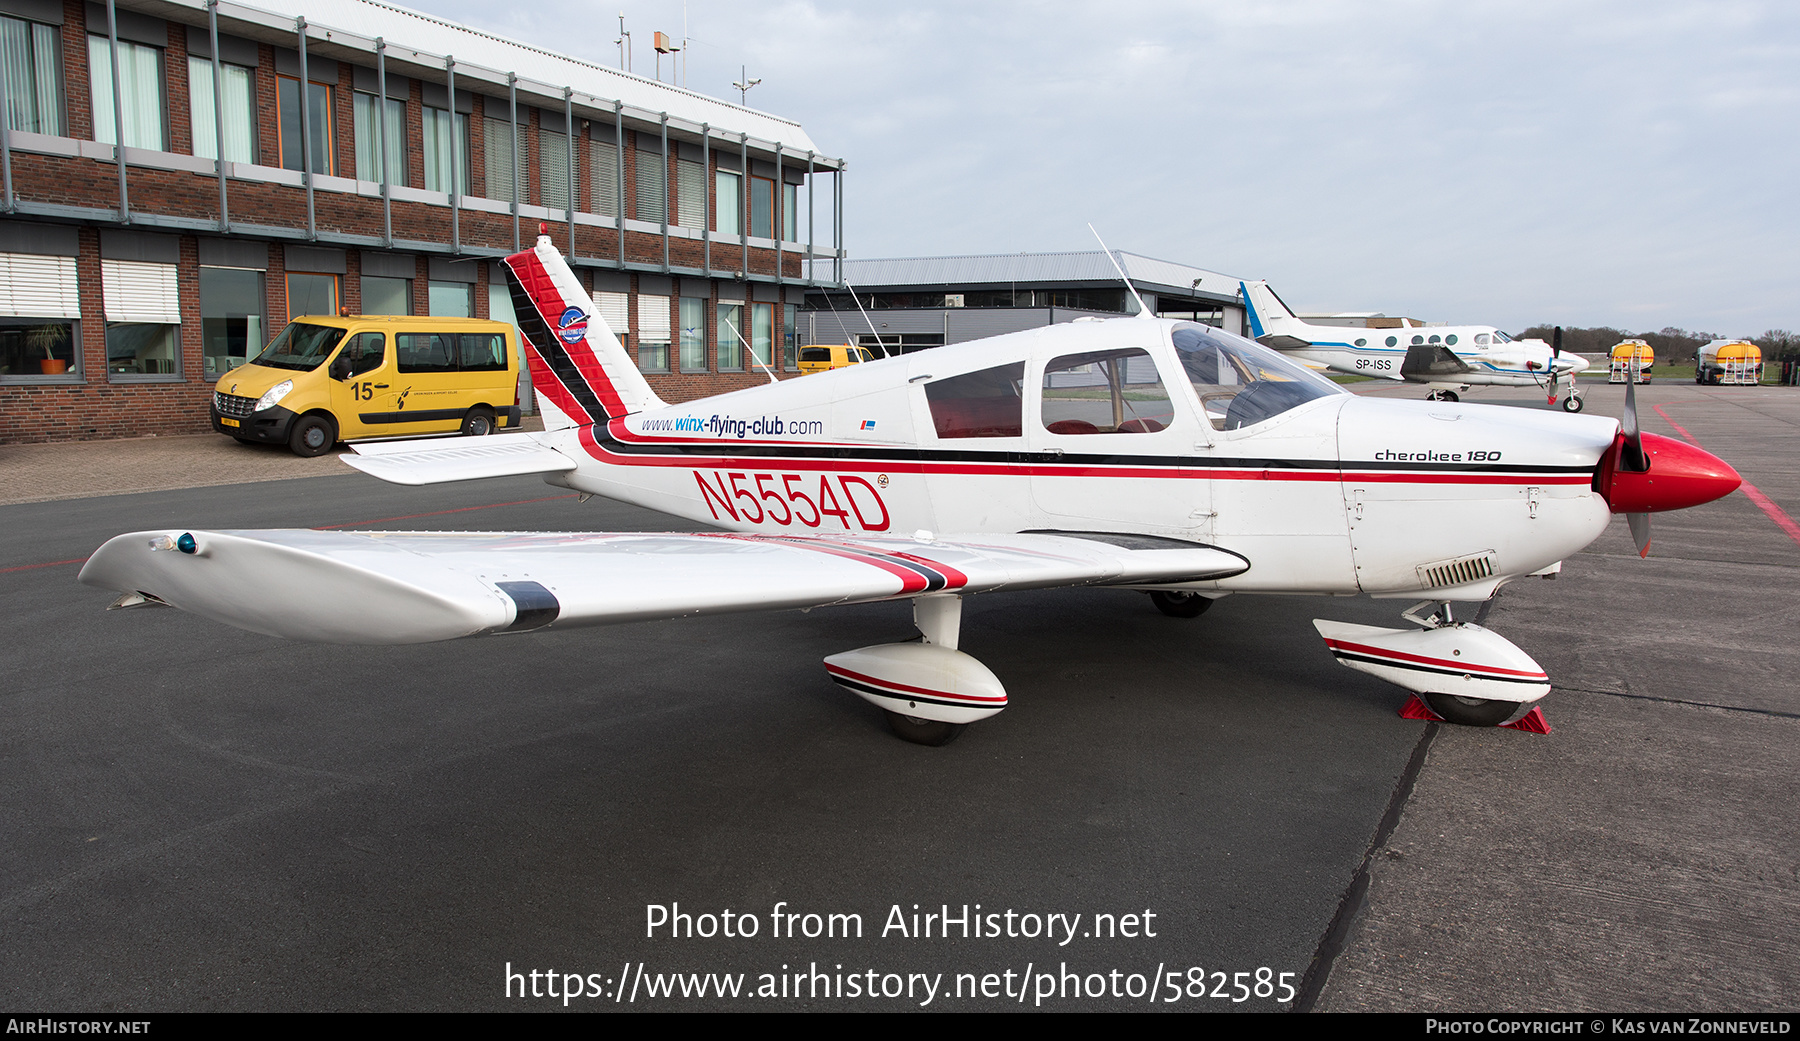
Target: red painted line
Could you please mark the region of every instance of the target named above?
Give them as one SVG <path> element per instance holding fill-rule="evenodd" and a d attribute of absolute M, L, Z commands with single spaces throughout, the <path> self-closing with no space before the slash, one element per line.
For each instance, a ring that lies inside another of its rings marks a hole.
<path fill-rule="evenodd" d="M 0 568 L 0 574 L 49 567 L 86 563 L 87 557 L 68 560 L 10 567 L 6 568 Z"/>
<path fill-rule="evenodd" d="M 910 692 L 915 694 L 988 704 L 1005 703 L 1007 699 L 1004 695 L 999 697 L 964 694 L 909 685 L 862 674 L 840 666 L 828 664 L 827 668 L 830 673 L 848 677 L 890 690 Z"/>
<path fill-rule="evenodd" d="M 1781 508 L 1747 480 L 1741 480 L 1740 490 L 1797 544 L 1800 544 L 1800 525 Z M 1703 448 L 1699 441 L 1684 428 L 1669 417 L 1660 404 L 1653 406 L 1655 411 L 1682 437 L 1697 448 Z"/>
<path fill-rule="evenodd" d="M 509 506 L 539 503 L 575 497 L 575 493 L 533 499 L 490 504 L 367 520 L 316 526 L 311 530 L 326 530 L 453 514 Z"/>
<path fill-rule="evenodd" d="M 1334 650 L 1339 649 L 1397 661 L 1405 661 L 1438 666 L 1473 674 L 1494 674 L 1548 682 L 1547 673 L 1515 670 L 1447 659 L 1434 658 L 1344 641 L 1326 640 L 1328 647 Z"/>

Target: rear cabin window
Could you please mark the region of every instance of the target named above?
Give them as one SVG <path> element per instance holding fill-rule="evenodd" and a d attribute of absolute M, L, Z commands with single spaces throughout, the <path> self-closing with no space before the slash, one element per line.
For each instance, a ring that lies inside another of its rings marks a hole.
<path fill-rule="evenodd" d="M 397 367 L 401 373 L 425 373 L 471 371 L 498 371 L 507 369 L 504 335 L 481 333 L 400 333 L 395 335 Z"/>
<path fill-rule="evenodd" d="M 827 347 L 802 347 L 797 360 L 803 362 L 813 363 L 822 362 L 830 363 L 831 359 L 831 350 Z"/>
<path fill-rule="evenodd" d="M 1156 432 L 1165 429 L 1172 421 L 1173 407 L 1152 359 L 1145 350 L 1132 348 L 1057 357 L 1046 366 L 1042 390 L 1042 423 L 1049 432 L 1067 435 Z"/>
<path fill-rule="evenodd" d="M 1021 392 L 1025 363 L 1019 362 L 935 381 L 926 385 L 925 390 L 937 436 L 945 438 L 1022 437 L 1023 402 Z"/>

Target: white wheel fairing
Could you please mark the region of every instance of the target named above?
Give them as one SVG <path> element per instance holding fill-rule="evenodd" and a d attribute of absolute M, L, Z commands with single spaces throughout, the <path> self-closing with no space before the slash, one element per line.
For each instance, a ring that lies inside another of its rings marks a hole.
<path fill-rule="evenodd" d="M 1429 692 L 1482 700 L 1521 703 L 1539 700 L 1551 691 L 1548 674 L 1528 654 L 1498 634 L 1474 624 L 1449 625 L 1433 629 L 1399 630 L 1317 619 L 1312 622 L 1339 663 L 1419 693 Z"/>
<path fill-rule="evenodd" d="M 988 718 L 1005 708 L 1008 700 L 1003 685 L 986 666 L 965 653 L 925 642 L 871 646 L 834 655 L 823 660 L 833 681 L 880 708 L 905 716 L 950 723 L 969 723 Z"/>

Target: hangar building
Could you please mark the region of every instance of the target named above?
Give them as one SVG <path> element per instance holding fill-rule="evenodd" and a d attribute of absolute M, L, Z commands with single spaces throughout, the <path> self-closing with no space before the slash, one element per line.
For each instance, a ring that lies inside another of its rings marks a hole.
<path fill-rule="evenodd" d="M 1136 313 L 1137 307 L 1104 251 L 1000 254 L 894 259 L 840 260 L 830 280 L 807 292 L 801 334 L 804 343 L 853 343 L 882 349 L 890 354 L 955 343 L 1091 316 L 1112 317 Z M 1194 319 L 1242 333 L 1245 322 L 1238 277 L 1115 250 L 1113 254 L 1151 310 L 1159 317 Z M 866 320 L 850 290 L 868 311 Z"/>

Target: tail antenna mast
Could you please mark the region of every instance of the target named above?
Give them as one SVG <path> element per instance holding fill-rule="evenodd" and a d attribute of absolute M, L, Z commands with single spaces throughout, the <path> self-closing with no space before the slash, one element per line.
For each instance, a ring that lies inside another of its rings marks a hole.
<path fill-rule="evenodd" d="M 1087 226 L 1093 234 L 1129 292 L 1137 302 L 1139 309 L 1137 317 L 1151 319 L 1155 317 L 1124 271 L 1113 252 L 1108 249 L 1102 238 L 1090 222 Z"/>

